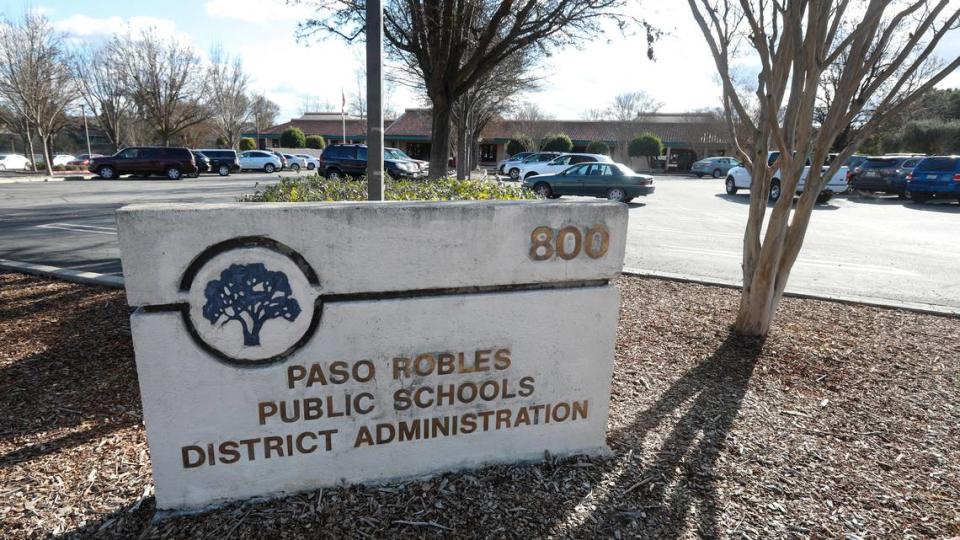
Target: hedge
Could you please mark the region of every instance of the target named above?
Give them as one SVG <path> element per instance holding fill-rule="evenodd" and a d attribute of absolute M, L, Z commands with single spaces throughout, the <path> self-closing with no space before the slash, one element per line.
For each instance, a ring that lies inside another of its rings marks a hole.
<path fill-rule="evenodd" d="M 388 177 L 385 184 L 385 199 L 409 201 L 506 200 L 537 199 L 537 195 L 529 190 L 488 180 L 457 180 L 453 178 L 446 178 L 430 181 L 407 181 L 395 180 Z M 367 201 L 367 183 L 365 178 L 338 180 L 329 180 L 317 175 L 303 178 L 285 178 L 278 183 L 239 198 L 239 202 L 316 202 L 339 201 Z"/>

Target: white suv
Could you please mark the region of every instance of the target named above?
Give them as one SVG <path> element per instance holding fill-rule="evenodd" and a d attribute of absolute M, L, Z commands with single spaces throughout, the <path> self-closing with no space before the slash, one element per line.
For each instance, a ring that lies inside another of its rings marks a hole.
<path fill-rule="evenodd" d="M 846 192 L 848 188 L 848 166 L 842 166 L 829 180 L 817 198 L 818 203 L 826 203 L 833 195 Z M 740 189 L 749 189 L 752 183 L 750 171 L 745 166 L 738 166 L 729 170 L 725 182 L 726 193 L 732 195 Z M 769 197 L 770 201 L 777 201 L 781 195 L 781 188 L 780 169 L 773 172 L 770 186 Z M 802 173 L 796 189 L 796 195 L 801 194 L 804 190 L 805 182 L 810 170 L 810 159 L 808 158 L 807 163 Z M 769 151 L 767 161 L 769 167 L 779 156 L 779 151 Z M 822 171 L 826 171 L 829 166 L 823 166 Z"/>
<path fill-rule="evenodd" d="M 525 180 L 533 176 L 557 174 L 572 165 L 589 162 L 605 162 L 612 163 L 612 159 L 608 156 L 601 154 L 572 153 L 568 154 L 563 154 L 549 161 L 543 162 L 525 162 L 521 165 L 519 173 L 519 178 Z"/>
<path fill-rule="evenodd" d="M 239 160 L 241 170 L 263 170 L 265 173 L 270 174 L 282 168 L 282 164 L 280 158 L 276 155 L 270 152 L 259 150 L 251 150 L 240 153 Z"/>

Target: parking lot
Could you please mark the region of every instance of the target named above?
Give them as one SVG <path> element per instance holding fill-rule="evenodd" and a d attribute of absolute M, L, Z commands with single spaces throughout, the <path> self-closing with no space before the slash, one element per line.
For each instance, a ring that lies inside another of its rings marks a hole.
<path fill-rule="evenodd" d="M 954 202 L 918 204 L 887 197 L 840 196 L 817 208 L 801 254 L 790 278 L 791 291 L 847 296 L 878 301 L 910 302 L 960 308 L 960 252 L 955 246 L 960 234 L 960 207 Z M 113 212 L 124 204 L 154 202 L 229 202 L 261 185 L 277 181 L 278 175 L 244 174 L 224 178 L 209 176 L 179 181 L 145 180 L 48 182 L 0 185 L 0 258 L 110 274 L 121 273 Z M 735 282 L 740 279 L 740 249 L 748 209 L 746 193 L 730 197 L 723 192 L 722 180 L 675 177 L 657 177 L 655 195 L 631 203 L 626 262 L 628 268 L 706 279 Z"/>

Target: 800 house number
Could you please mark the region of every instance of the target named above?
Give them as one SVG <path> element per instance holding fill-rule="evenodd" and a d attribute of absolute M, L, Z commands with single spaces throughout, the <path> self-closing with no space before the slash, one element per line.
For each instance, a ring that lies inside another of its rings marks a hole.
<path fill-rule="evenodd" d="M 602 224 L 596 224 L 581 231 L 580 227 L 568 226 L 558 229 L 542 226 L 535 228 L 531 233 L 530 258 L 536 261 L 545 261 L 558 257 L 564 260 L 571 260 L 583 254 L 593 259 L 601 258 L 607 251 L 609 246 L 609 232 L 606 226 Z"/>

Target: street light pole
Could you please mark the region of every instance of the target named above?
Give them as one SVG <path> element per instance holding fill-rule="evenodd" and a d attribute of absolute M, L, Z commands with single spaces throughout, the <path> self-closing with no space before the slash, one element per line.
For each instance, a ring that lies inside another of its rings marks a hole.
<path fill-rule="evenodd" d="M 86 144 L 88 152 L 87 151 L 88 158 L 92 153 L 91 149 L 89 133 L 87 121 L 85 113 L 85 108 L 83 104 L 80 105 L 83 120 L 86 140 Z"/>
<path fill-rule="evenodd" d="M 382 45 L 383 15 L 382 0 L 366 0 L 366 46 L 367 114 L 367 130 L 368 162 L 367 167 L 368 201 L 384 201 L 383 164 L 384 134 L 382 100 L 383 78 L 383 49 Z"/>

